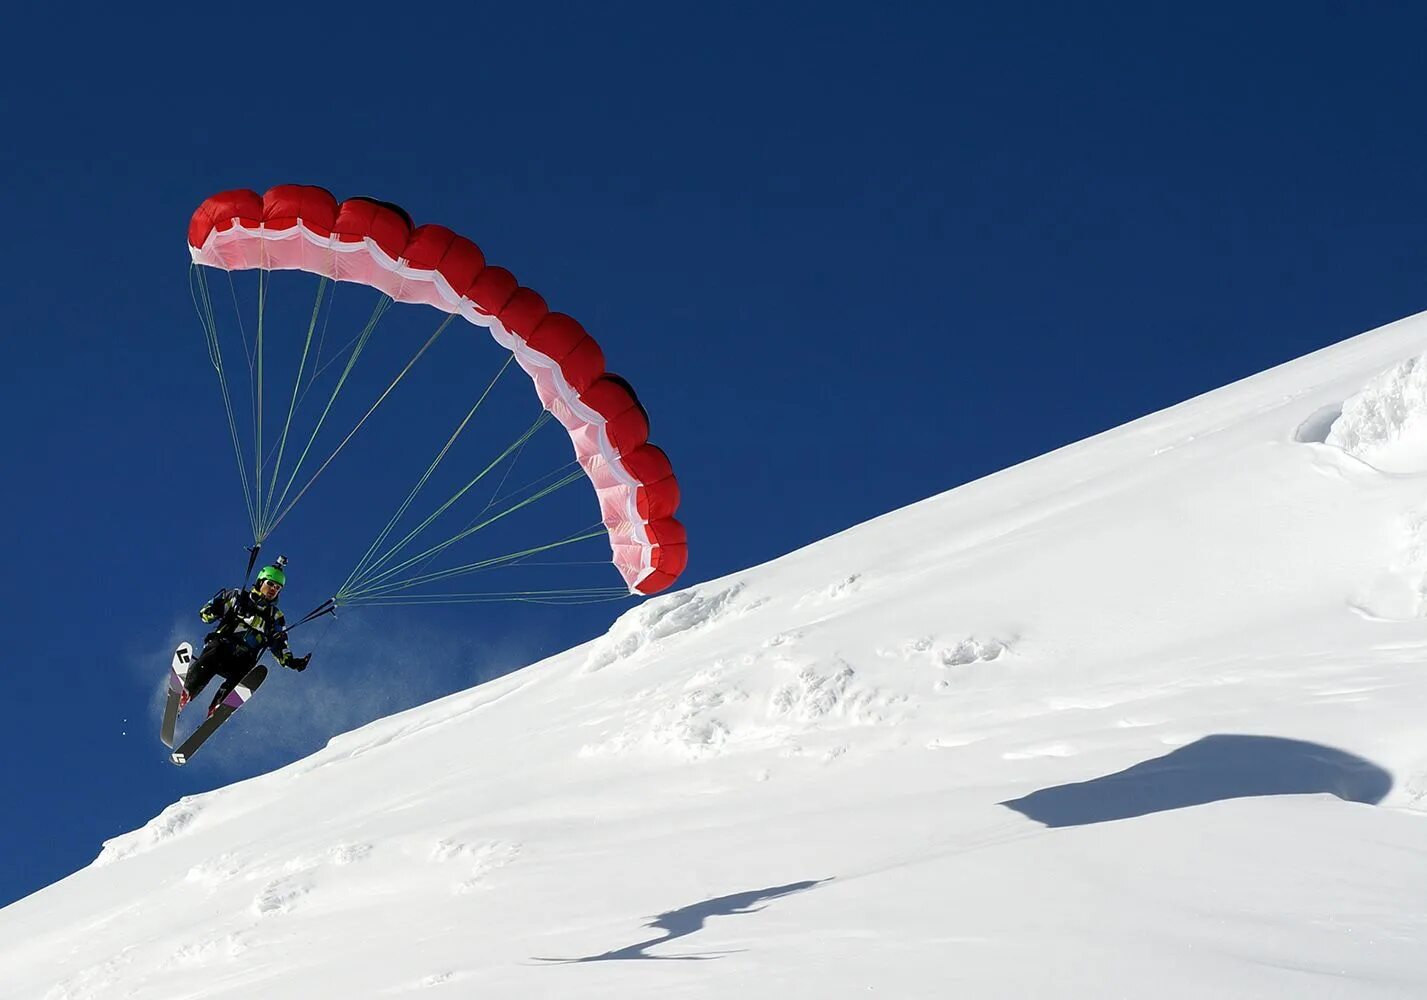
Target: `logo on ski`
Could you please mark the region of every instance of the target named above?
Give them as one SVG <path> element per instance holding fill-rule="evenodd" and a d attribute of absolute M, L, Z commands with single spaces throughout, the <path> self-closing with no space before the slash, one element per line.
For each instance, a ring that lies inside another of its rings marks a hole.
<path fill-rule="evenodd" d="M 172 762 L 178 766 L 188 762 L 198 750 L 224 722 L 246 702 L 262 683 L 267 674 L 266 666 L 259 664 L 251 669 L 240 682 L 233 687 L 214 708 L 208 716 L 171 755 Z"/>

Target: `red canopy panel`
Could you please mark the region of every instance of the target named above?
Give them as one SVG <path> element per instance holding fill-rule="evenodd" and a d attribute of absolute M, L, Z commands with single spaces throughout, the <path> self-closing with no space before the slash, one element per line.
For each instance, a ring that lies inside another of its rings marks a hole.
<path fill-rule="evenodd" d="M 489 265 L 477 244 L 440 225 L 416 225 L 401 207 L 371 198 L 352 198 L 339 202 L 321 186 L 280 185 L 261 195 L 249 190 L 224 191 L 205 200 L 191 218 L 187 237 L 194 263 L 226 269 L 296 269 L 377 288 L 398 301 L 424 303 L 489 328 L 532 378 L 543 405 L 559 419 L 598 495 L 615 562 L 631 591 L 650 595 L 671 586 L 687 564 L 687 539 L 683 526 L 673 516 L 679 504 L 678 484 L 666 454 L 648 442 L 649 419 L 628 381 L 605 371 L 603 350 L 574 318 L 552 311 L 538 293 L 522 286 L 507 269 Z"/>

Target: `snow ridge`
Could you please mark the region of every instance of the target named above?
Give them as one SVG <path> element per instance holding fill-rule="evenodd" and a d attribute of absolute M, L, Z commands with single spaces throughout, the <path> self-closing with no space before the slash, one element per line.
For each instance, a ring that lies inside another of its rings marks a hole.
<path fill-rule="evenodd" d="M 1341 414 L 1333 423 L 1325 442 L 1382 471 L 1401 473 L 1427 472 L 1427 354 L 1405 360 L 1382 373 L 1344 402 Z"/>
<path fill-rule="evenodd" d="M 1405 998 L 1425 995 L 1427 754 L 1420 713 L 1427 700 L 1427 463 L 1411 472 L 1413 442 L 1427 431 L 1427 319 L 1417 317 L 868 523 L 757 568 L 644 602 L 593 642 L 472 690 L 365 726 L 278 772 L 176 803 L 141 829 L 107 841 L 94 866 L 0 912 L 0 995 L 53 1000 L 203 995 L 214 1000 L 404 996 L 742 997 L 960 996 Z"/>

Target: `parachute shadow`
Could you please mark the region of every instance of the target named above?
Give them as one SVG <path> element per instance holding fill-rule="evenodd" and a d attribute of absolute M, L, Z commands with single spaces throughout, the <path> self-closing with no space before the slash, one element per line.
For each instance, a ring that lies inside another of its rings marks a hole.
<path fill-rule="evenodd" d="M 1222 734 L 1206 737 L 1162 757 L 1140 763 L 1125 770 L 1088 781 L 1045 788 L 1025 796 L 998 803 L 1048 827 L 1078 826 L 1118 820 L 1236 798 L 1327 793 L 1352 802 L 1378 805 L 1393 787 L 1392 773 L 1361 757 L 1319 744 L 1274 737 Z"/>
<path fill-rule="evenodd" d="M 705 922 L 712 917 L 754 913 L 765 908 L 768 902 L 814 888 L 832 880 L 828 879 L 807 880 L 789 884 L 714 898 L 661 914 L 644 926 L 665 931 L 664 935 L 601 954 L 569 959 L 535 958 L 538 962 L 557 964 L 574 964 L 604 961 L 633 960 L 700 961 L 722 957 L 726 952 L 698 953 L 675 955 L 652 955 L 646 953 L 649 948 L 691 935 L 703 929 Z"/>

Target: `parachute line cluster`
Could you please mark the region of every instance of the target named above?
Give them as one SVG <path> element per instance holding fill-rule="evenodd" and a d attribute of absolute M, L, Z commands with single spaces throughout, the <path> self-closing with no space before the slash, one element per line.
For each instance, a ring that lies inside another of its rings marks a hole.
<path fill-rule="evenodd" d="M 283 184 L 260 195 L 246 188 L 220 193 L 204 201 L 190 220 L 188 243 L 193 264 L 225 270 L 301 270 L 338 282 L 352 282 L 375 288 L 391 301 L 425 304 L 484 328 L 530 377 L 542 406 L 567 432 L 582 474 L 592 484 L 599 501 L 602 528 L 629 593 L 653 594 L 670 586 L 687 564 L 685 529 L 674 516 L 679 502 L 678 484 L 666 454 L 648 441 L 649 420 L 628 382 L 605 370 L 603 351 L 574 318 L 550 310 L 540 295 L 521 285 L 507 269 L 488 265 L 477 244 L 440 225 L 416 225 L 400 207 L 364 197 L 339 202 L 324 188 Z M 273 528 L 297 500 L 284 504 L 293 479 L 278 493 L 275 469 L 266 504 L 262 499 L 261 464 L 254 484 L 243 481 L 256 533 Z M 371 554 L 348 585 L 352 597 L 394 600 L 389 568 L 373 576 Z M 262 382 L 262 326 L 248 360 L 253 377 Z M 212 330 L 210 298 L 200 277 L 202 302 L 195 302 Z M 303 359 L 316 328 L 323 292 L 318 288 Z M 210 337 L 210 353 L 222 379 L 222 359 Z M 236 443 L 235 418 L 225 390 L 225 404 Z M 566 599 L 590 599 L 593 592 L 571 591 Z M 493 599 L 521 599 L 510 593 Z M 533 551 L 567 543 L 564 539 Z"/>

